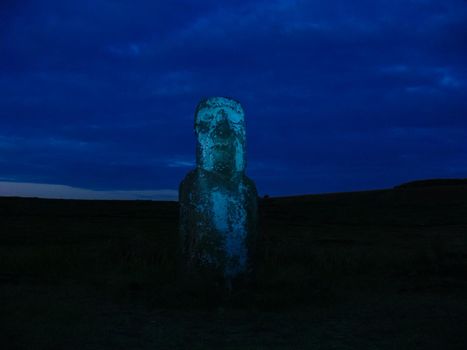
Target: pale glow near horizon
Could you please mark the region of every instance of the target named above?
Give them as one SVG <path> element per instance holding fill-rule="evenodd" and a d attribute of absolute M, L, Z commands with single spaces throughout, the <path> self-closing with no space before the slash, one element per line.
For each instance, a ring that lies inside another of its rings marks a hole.
<path fill-rule="evenodd" d="M 93 190 L 57 184 L 44 184 L 38 183 L 16 182 L 0 181 L 0 196 L 11 197 L 32 197 L 56 199 L 87 199 L 92 200 L 96 199 L 109 200 L 155 200 L 176 201 L 178 197 L 178 191 L 171 189 L 147 190 Z"/>

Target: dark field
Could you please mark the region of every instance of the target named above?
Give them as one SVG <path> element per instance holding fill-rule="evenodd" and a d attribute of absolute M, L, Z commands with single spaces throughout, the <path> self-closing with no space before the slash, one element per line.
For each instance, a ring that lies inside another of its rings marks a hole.
<path fill-rule="evenodd" d="M 238 290 L 227 296 L 208 290 L 187 290 L 177 285 L 176 260 L 178 204 L 170 202 L 122 201 L 84 201 L 0 198 L 0 349 L 339 349 L 467 349 L 467 186 L 404 187 L 392 190 L 267 199 L 260 202 L 262 237 L 255 285 L 247 290 Z"/>

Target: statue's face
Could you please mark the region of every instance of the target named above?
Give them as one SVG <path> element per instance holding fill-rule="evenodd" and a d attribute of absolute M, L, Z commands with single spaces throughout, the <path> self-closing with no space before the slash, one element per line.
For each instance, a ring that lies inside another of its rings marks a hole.
<path fill-rule="evenodd" d="M 245 129 L 243 110 L 238 102 L 229 99 L 217 97 L 202 101 L 198 107 L 195 119 L 195 129 L 198 139 L 198 165 L 207 170 L 228 174 L 237 171 L 244 171 L 244 163 Z"/>

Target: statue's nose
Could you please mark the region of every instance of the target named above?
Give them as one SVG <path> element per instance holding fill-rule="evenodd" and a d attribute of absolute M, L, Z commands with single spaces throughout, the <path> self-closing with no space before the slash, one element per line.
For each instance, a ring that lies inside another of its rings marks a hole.
<path fill-rule="evenodd" d="M 215 129 L 216 134 L 220 137 L 224 138 L 228 137 L 231 132 L 230 124 L 228 120 L 224 115 L 222 118 L 222 119 L 217 122 Z"/>

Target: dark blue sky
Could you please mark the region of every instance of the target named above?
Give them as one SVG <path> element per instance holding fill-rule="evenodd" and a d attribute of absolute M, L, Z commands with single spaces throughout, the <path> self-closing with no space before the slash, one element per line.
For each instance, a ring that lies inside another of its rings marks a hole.
<path fill-rule="evenodd" d="M 140 192 L 156 199 L 160 190 L 176 190 L 185 173 L 193 166 L 195 154 L 192 114 L 202 96 L 230 96 L 240 100 L 247 114 L 248 173 L 256 182 L 260 194 L 283 195 L 385 188 L 413 179 L 440 177 L 467 177 L 467 2 L 463 0 L 426 0 L 230 1 L 84 0 L 78 1 L 46 0 L 12 1 L 0 1 L 0 193 L 23 193 L 19 183 L 61 185 L 120 194 Z"/>

